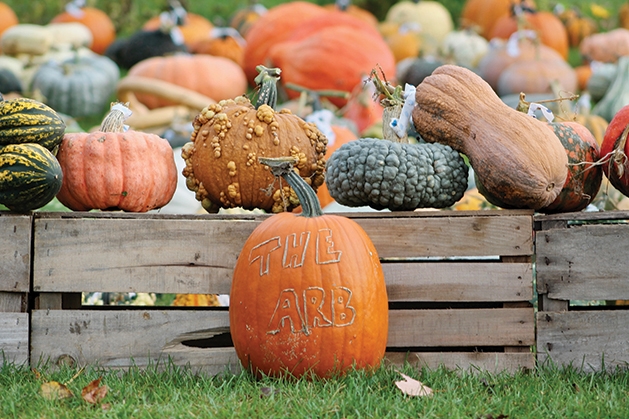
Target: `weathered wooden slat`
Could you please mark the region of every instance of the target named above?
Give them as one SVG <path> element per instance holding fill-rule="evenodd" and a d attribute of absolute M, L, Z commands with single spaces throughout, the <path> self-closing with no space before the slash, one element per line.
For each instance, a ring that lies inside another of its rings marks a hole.
<path fill-rule="evenodd" d="M 536 237 L 536 275 L 538 283 L 538 293 L 547 294 L 549 298 L 560 300 L 606 300 L 629 299 L 629 267 L 626 250 L 629 246 L 629 224 L 592 224 L 560 229 L 553 229 L 537 232 Z"/>
<path fill-rule="evenodd" d="M 411 352 L 405 353 L 387 352 L 385 358 L 387 363 L 400 366 L 405 364 L 406 362 L 419 368 L 426 367 L 431 369 L 435 369 L 442 366 L 451 370 L 460 370 L 468 372 L 475 372 L 480 371 L 494 373 L 498 373 L 506 371 L 511 373 L 524 369 L 533 369 L 535 366 L 535 356 L 531 351 L 520 353 L 480 352 L 443 352 L 437 353 Z"/>
<path fill-rule="evenodd" d="M 60 359 L 71 359 L 80 365 L 90 364 L 108 367 L 123 367 L 132 365 L 145 366 L 161 361 L 169 354 L 180 355 L 183 338 L 194 339 L 208 338 L 228 331 L 228 311 L 130 310 L 102 311 L 86 310 L 34 310 L 31 319 L 31 360 L 48 360 L 55 363 Z M 213 359 L 209 350 L 206 365 L 218 365 L 226 366 L 224 354 L 218 350 L 218 360 Z M 196 352 L 200 348 L 189 347 L 190 351 Z M 195 332 L 194 338 L 189 334 Z"/>
<path fill-rule="evenodd" d="M 538 362 L 542 363 L 550 361 L 557 365 L 571 365 L 589 371 L 600 371 L 604 368 L 611 369 L 617 366 L 626 367 L 629 362 L 629 310 L 611 310 L 599 311 L 538 312 L 537 316 L 537 340 Z"/>
<path fill-rule="evenodd" d="M 0 312 L 27 312 L 28 301 L 28 294 L 26 293 L 6 292 L 0 291 Z"/>
<path fill-rule="evenodd" d="M 29 324 L 28 313 L 10 313 L 0 312 L 0 351 L 6 361 L 19 365 L 28 363 L 29 359 Z"/>
<path fill-rule="evenodd" d="M 533 307 L 528 308 L 496 309 L 389 310 L 389 330 L 388 347 L 449 347 L 472 346 L 520 346 L 533 345 L 535 341 L 535 319 Z"/>
<path fill-rule="evenodd" d="M 35 219 L 33 281 L 34 291 L 67 292 L 93 291 L 112 292 L 127 292 L 148 291 L 162 293 L 228 293 L 233 269 L 243 243 L 260 220 L 250 219 L 212 220 L 202 216 L 198 219 L 142 218 L 53 218 L 49 216 Z M 372 238 L 381 258 L 454 257 L 459 256 L 532 255 L 531 215 L 458 217 L 356 218 Z"/>
<path fill-rule="evenodd" d="M 532 267 L 530 263 L 493 263 L 487 262 L 463 263 L 383 263 L 389 301 L 447 301 L 451 302 L 466 301 L 474 302 L 487 301 L 530 301 L 533 297 Z"/>
<path fill-rule="evenodd" d="M 32 219 L 30 215 L 22 215 L 0 212 L 0 249 L 3 249 L 0 253 L 0 291 L 23 292 L 29 292 L 29 281 L 31 265 L 31 239 Z"/>

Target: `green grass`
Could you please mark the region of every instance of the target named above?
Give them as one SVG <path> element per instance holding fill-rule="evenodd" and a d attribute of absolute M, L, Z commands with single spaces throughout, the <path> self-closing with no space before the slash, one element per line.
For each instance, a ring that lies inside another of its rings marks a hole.
<path fill-rule="evenodd" d="M 51 369 L 45 366 L 37 367 L 40 377 L 27 368 L 9 364 L 0 369 L 0 418 L 277 418 L 513 418 L 629 418 L 629 372 L 587 374 L 572 368 L 543 367 L 536 371 L 494 374 L 475 372 L 417 369 L 408 365 L 400 370 L 435 390 L 432 397 L 412 397 L 404 395 L 394 384 L 402 378 L 393 367 L 383 367 L 373 374 L 354 371 L 343 377 L 326 380 L 253 379 L 248 373 L 225 373 L 214 377 L 195 374 L 188 369 L 171 366 L 163 369 L 152 367 L 144 370 L 133 368 L 125 372 L 90 368 L 80 371 L 74 368 Z M 90 405 L 81 398 L 81 389 L 97 377 L 110 389 L 99 405 Z M 66 384 L 75 396 L 69 399 L 47 400 L 40 393 L 41 385 L 49 380 Z"/>

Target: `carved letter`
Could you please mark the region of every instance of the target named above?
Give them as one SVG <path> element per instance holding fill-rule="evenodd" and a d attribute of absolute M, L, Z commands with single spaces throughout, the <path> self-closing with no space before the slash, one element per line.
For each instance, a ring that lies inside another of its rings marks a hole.
<path fill-rule="evenodd" d="M 306 232 L 302 232 L 298 242 L 296 233 L 291 234 L 286 237 L 286 244 L 283 257 L 283 267 L 287 268 L 291 267 L 294 268 L 303 266 L 310 237 L 310 231 Z"/>
<path fill-rule="evenodd" d="M 345 287 L 336 287 L 332 292 L 333 326 L 339 327 L 351 325 L 355 321 L 356 311 L 350 304 L 352 295 L 352 291 Z"/>
<path fill-rule="evenodd" d="M 294 289 L 285 289 L 280 293 L 275 310 L 270 320 L 268 334 L 274 334 L 279 333 L 281 329 L 286 327 L 288 322 L 292 333 L 306 332 L 304 320 L 299 305 L 298 296 Z"/>
<path fill-rule="evenodd" d="M 281 242 L 279 237 L 274 237 L 261 243 L 252 248 L 249 255 L 249 263 L 252 264 L 257 260 L 260 259 L 260 276 L 269 274 L 270 262 L 270 253 L 280 248 L 281 248 Z"/>
<path fill-rule="evenodd" d="M 326 302 L 326 294 L 324 289 L 319 287 L 310 287 L 303 291 L 304 305 L 304 316 L 307 327 L 315 328 L 316 327 L 328 327 L 332 326 L 332 319 L 331 307 L 326 307 L 327 314 L 323 312 L 324 305 Z"/>
<path fill-rule="evenodd" d="M 341 250 L 334 250 L 334 243 L 332 240 L 332 229 L 320 229 L 318 233 L 316 241 L 316 263 L 321 264 L 338 263 L 340 260 L 342 252 Z"/>

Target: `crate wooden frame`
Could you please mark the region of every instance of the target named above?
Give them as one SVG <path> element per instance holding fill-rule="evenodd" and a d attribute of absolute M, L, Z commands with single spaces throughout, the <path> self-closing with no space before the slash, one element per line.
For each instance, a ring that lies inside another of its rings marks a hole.
<path fill-rule="evenodd" d="M 629 246 L 629 211 L 607 211 L 603 212 L 585 212 L 535 216 L 536 243 L 536 276 L 539 307 L 537 315 L 537 356 L 539 364 L 548 363 L 564 366 L 569 365 L 588 371 L 612 370 L 618 367 L 626 368 L 629 362 L 629 306 L 574 305 L 576 301 L 629 300 L 629 260 L 626 250 Z"/>
<path fill-rule="evenodd" d="M 89 212 L 55 213 L 40 212 L 33 215 L 33 235 L 32 288 L 35 304 L 31 311 L 30 361 L 72 362 L 118 368 L 172 362 L 212 374 L 240 368 L 234 349 L 229 344 L 229 321 L 227 308 L 119 307 L 80 306 L 80 292 L 230 293 L 232 271 L 242 245 L 251 232 L 267 215 L 184 215 Z M 387 361 L 398 365 L 407 361 L 419 366 L 508 371 L 534 367 L 535 321 L 533 298 L 533 211 L 439 211 L 342 213 L 360 224 L 371 237 L 382 261 L 390 304 L 390 319 Z"/>
<path fill-rule="evenodd" d="M 0 212 L 0 249 L 4 249 L 0 254 L 0 357 L 0 361 L 6 361 L 18 364 L 28 363 L 29 357 L 29 325 L 28 302 L 30 285 L 31 263 L 31 241 L 32 219 L 31 215 L 22 215 Z"/>

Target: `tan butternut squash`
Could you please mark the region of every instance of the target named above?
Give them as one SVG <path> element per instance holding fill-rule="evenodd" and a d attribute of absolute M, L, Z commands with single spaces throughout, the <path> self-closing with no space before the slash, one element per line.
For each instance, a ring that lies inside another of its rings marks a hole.
<path fill-rule="evenodd" d="M 502 198 L 504 203 L 514 208 L 540 209 L 552 203 L 561 191 L 568 173 L 566 152 L 561 142 L 544 122 L 509 107 L 502 102 L 487 82 L 470 70 L 455 65 L 444 65 L 437 69 L 416 87 L 416 103 L 412 115 L 414 125 L 418 133 L 427 141 L 445 144 L 467 156 L 478 178 L 489 192 Z"/>

